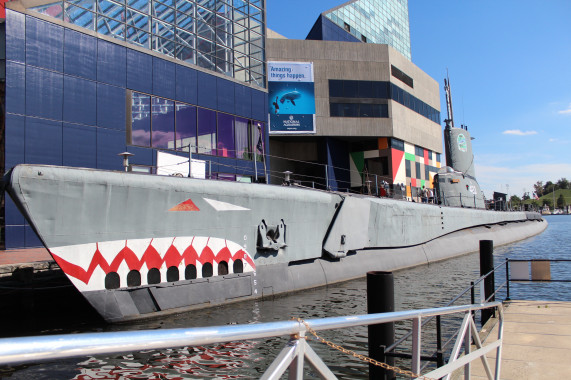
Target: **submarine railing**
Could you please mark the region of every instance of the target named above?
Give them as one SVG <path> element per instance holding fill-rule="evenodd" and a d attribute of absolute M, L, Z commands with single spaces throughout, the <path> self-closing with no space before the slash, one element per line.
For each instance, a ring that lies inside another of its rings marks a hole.
<path fill-rule="evenodd" d="M 501 302 L 496 302 L 365 315 L 334 317 L 315 319 L 211 327 L 115 332 L 93 333 L 0 339 L 0 365 L 10 365 L 67 358 L 189 346 L 197 346 L 235 341 L 251 340 L 289 335 L 290 340 L 261 377 L 261 379 L 279 379 L 287 370 L 291 379 L 302 379 L 305 362 L 324 379 L 335 379 L 336 377 L 311 347 L 308 342 L 308 333 L 326 330 L 339 329 L 383 323 L 412 320 L 414 328 L 412 371 L 400 371 L 412 375 L 416 378 L 439 378 L 448 376 L 454 371 L 463 367 L 465 373 L 469 373 L 471 361 L 481 359 L 489 379 L 499 379 L 503 333 L 503 307 Z M 450 315 L 459 313 L 464 315 L 449 362 L 425 374 L 420 376 L 422 319 L 435 316 Z M 499 311 L 499 327 L 497 340 L 483 345 L 478 336 L 477 329 L 471 316 L 473 311 L 491 308 Z M 485 355 L 496 349 L 495 370 L 493 375 Z M 471 339 L 476 345 L 476 350 L 471 350 Z"/>

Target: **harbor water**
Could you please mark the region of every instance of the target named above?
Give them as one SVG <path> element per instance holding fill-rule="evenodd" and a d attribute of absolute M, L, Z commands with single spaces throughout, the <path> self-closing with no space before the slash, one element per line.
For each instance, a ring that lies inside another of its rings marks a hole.
<path fill-rule="evenodd" d="M 21 320 L 26 321 L 27 326 L 2 326 L 2 336 L 61 334 L 89 332 L 173 328 L 255 323 L 285 320 L 299 317 L 305 319 L 336 316 L 366 314 L 366 280 L 363 278 L 326 287 L 308 290 L 268 300 L 243 302 L 185 313 L 159 319 L 127 324 L 107 325 L 96 317 L 93 310 L 80 299 L 71 295 L 45 304 L 43 310 L 34 309 L 34 315 L 22 315 Z M 260 377 L 287 342 L 288 337 L 252 341 L 236 342 L 204 347 L 188 347 L 163 350 L 152 350 L 107 356 L 70 359 L 11 367 L 0 367 L 0 377 L 12 379 L 110 379 L 255 378 Z M 479 276 L 479 253 L 473 253 L 465 256 L 395 272 L 395 311 L 443 306 Z M 541 235 L 517 243 L 495 248 L 494 258 L 497 265 L 506 258 L 519 259 L 571 259 L 571 216 L 546 216 L 549 226 Z M 345 355 L 315 341 L 310 341 L 311 346 L 338 377 L 344 379 L 368 379 L 368 364 Z M 553 300 L 571 301 L 571 283 L 510 283 L 510 295 L 512 299 Z M 322 332 L 324 338 L 360 354 L 367 354 L 367 327 Z M 553 263 L 552 268 L 553 278 L 571 280 L 571 263 Z M 423 327 L 423 347 L 429 354 L 435 345 L 434 323 Z M 410 325 L 405 323 L 397 325 L 397 336 L 401 336 Z M 496 273 L 496 284 L 505 282 L 505 270 Z M 456 304 L 469 304 L 469 294 Z M 305 378 L 318 378 L 308 368 Z M 451 331 L 457 322 L 450 320 L 446 330 Z M 505 299 L 505 287 L 496 298 Z M 398 363 L 406 367 L 407 361 Z"/>

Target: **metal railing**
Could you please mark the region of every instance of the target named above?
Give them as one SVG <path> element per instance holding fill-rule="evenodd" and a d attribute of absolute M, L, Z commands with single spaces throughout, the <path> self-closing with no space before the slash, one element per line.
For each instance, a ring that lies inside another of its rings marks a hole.
<path fill-rule="evenodd" d="M 264 373 L 263 379 L 279 378 L 287 370 L 293 378 L 303 378 L 304 361 L 325 379 L 336 378 L 311 347 L 306 339 L 311 331 L 329 330 L 401 321 L 412 321 L 413 328 L 385 350 L 385 356 L 411 359 L 411 371 L 418 375 L 432 363 L 436 363 L 436 368 L 422 376 L 429 378 L 441 378 L 462 367 L 467 374 L 471 361 L 481 358 L 489 379 L 498 378 L 500 371 L 501 347 L 503 332 L 503 310 L 500 302 L 490 302 L 506 287 L 505 299 L 510 300 L 510 282 L 571 282 L 571 279 L 551 279 L 551 262 L 571 262 L 571 259 L 506 259 L 464 289 L 443 307 L 437 308 L 377 314 L 337 317 L 308 320 L 304 323 L 296 321 L 287 321 L 257 324 L 181 329 L 69 335 L 0 339 L 0 365 L 25 363 L 65 358 L 187 346 L 196 346 L 234 341 L 251 340 L 289 335 L 290 341 Z M 475 319 L 475 312 L 491 309 L 497 310 L 499 318 L 498 339 L 485 346 L 479 341 Z M 421 332 L 430 321 L 436 319 L 436 336 L 437 350 L 431 355 L 421 355 Z M 460 327 L 444 338 L 442 331 L 442 316 L 464 313 Z M 485 280 L 505 267 L 505 274 L 503 281 L 496 283 L 492 292 L 487 294 L 484 285 Z M 495 371 L 492 372 L 484 356 L 493 349 L 497 350 Z M 412 337 L 411 352 L 396 352 L 396 348 Z M 471 305 L 452 306 L 469 294 Z M 470 352 L 470 339 L 477 349 Z"/>
<path fill-rule="evenodd" d="M 432 320 L 436 319 L 435 323 L 436 335 L 435 333 L 436 343 L 436 350 L 429 355 L 425 355 L 423 359 L 426 363 L 419 369 L 422 370 L 432 363 L 435 363 L 439 367 L 443 366 L 445 361 L 445 353 L 453 342 L 455 337 L 463 327 L 463 323 L 455 333 L 451 334 L 447 337 L 444 336 L 442 325 L 442 315 L 437 315 L 426 319 L 422 323 L 423 327 L 429 324 Z M 489 296 L 485 298 L 484 281 L 498 269 L 502 267 L 505 263 L 502 263 L 489 272 L 483 275 L 470 283 L 470 285 L 461 291 L 442 307 L 444 308 L 453 306 L 461 299 L 469 294 L 471 304 L 482 304 L 489 303 L 500 289 L 506 284 L 504 283 Z M 391 345 L 385 348 L 385 356 L 388 357 L 411 359 L 411 354 L 404 352 L 398 352 L 397 348 L 414 335 L 412 330 L 402 336 Z M 475 321 L 475 309 L 470 313 Z M 478 295 L 478 300 L 475 299 Z"/>
<path fill-rule="evenodd" d="M 261 379 L 277 379 L 288 370 L 292 379 L 302 379 L 305 360 L 323 379 L 336 379 L 336 377 L 310 346 L 306 338 L 309 328 L 315 331 L 337 329 L 408 320 L 413 321 L 412 372 L 418 375 L 421 369 L 421 333 L 422 319 L 437 316 L 464 313 L 463 321 L 448 363 L 422 376 L 429 378 L 438 378 L 449 375 L 454 371 L 463 367 L 469 373 L 471 361 L 481 358 L 489 378 L 499 378 L 503 329 L 503 315 L 501 302 L 489 303 L 386 313 L 313 319 L 304 321 L 288 321 L 241 325 L 181 329 L 75 334 L 0 339 L 0 365 L 10 365 L 66 358 L 188 346 L 196 346 L 235 341 L 251 340 L 289 335 L 291 339 L 263 375 Z M 473 311 L 491 308 L 499 310 L 500 324 L 497 340 L 483 346 L 478 336 L 477 329 L 471 316 Z M 486 354 L 496 349 L 495 375 L 493 375 L 486 358 Z M 471 352 L 471 339 L 476 344 L 476 350 Z"/>

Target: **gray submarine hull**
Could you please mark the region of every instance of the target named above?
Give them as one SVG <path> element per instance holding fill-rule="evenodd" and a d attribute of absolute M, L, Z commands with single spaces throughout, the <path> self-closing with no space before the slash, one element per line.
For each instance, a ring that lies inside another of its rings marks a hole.
<path fill-rule="evenodd" d="M 268 297 L 360 277 L 372 270 L 394 270 L 444 259 L 478 250 L 478 240 L 491 239 L 498 245 L 520 240 L 542 232 L 548 226 L 538 213 L 518 212 L 502 212 L 428 204 L 287 186 L 280 186 L 171 177 L 89 169 L 38 165 L 17 165 L 4 177 L 4 186 L 52 256 L 74 285 L 108 322 L 119 322 L 157 316 L 243 300 Z"/>

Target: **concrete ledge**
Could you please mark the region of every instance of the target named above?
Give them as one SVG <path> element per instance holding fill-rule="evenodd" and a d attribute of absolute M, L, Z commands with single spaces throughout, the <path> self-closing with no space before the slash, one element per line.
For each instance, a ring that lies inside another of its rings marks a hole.
<path fill-rule="evenodd" d="M 504 310 L 504 338 L 502 350 L 501 379 L 559 379 L 568 377 L 569 369 L 569 358 L 571 358 L 571 302 L 541 301 L 513 301 L 506 304 L 507 306 Z M 471 364 L 472 379 L 482 379 L 487 378 L 480 360 Z M 497 339 L 499 325 L 497 322 L 489 331 L 486 340 L 492 341 Z M 489 363 L 496 359 L 495 351 L 488 356 Z"/>

